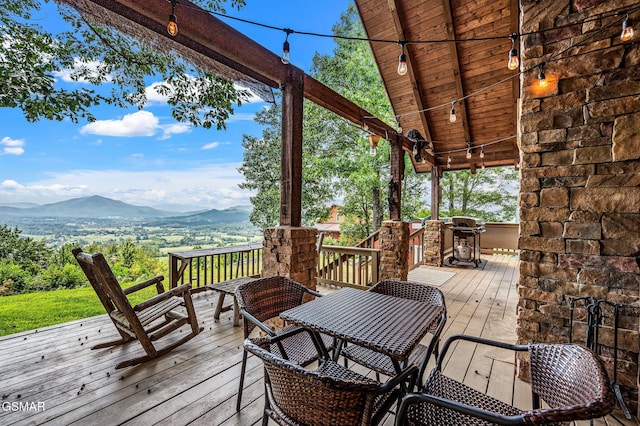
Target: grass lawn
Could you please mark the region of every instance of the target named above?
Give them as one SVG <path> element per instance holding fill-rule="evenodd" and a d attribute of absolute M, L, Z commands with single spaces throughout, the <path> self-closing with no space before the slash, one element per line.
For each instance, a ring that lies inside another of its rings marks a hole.
<path fill-rule="evenodd" d="M 0 297 L 0 336 L 31 330 L 106 313 L 104 309 L 92 287 L 82 287 L 84 288 L 68 289 Z M 139 291 L 129 297 L 132 305 L 156 295 L 155 286 Z"/>

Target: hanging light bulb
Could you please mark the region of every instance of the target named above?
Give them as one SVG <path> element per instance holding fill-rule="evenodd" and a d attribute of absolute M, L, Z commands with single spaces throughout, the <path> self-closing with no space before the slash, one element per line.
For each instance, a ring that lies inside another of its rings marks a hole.
<path fill-rule="evenodd" d="M 418 143 L 416 142 L 414 142 L 413 147 L 412 153 L 415 158 L 418 154 Z"/>
<path fill-rule="evenodd" d="M 451 168 L 451 157 L 449 152 L 447 160 L 447 168 Z"/>
<path fill-rule="evenodd" d="M 471 159 L 472 157 L 471 147 L 471 142 L 467 142 L 466 159 Z"/>
<path fill-rule="evenodd" d="M 456 122 L 457 118 L 455 111 L 454 104 L 455 106 L 455 102 L 454 100 L 451 104 L 451 108 L 450 112 L 449 117 L 450 122 L 452 123 Z"/>
<path fill-rule="evenodd" d="M 542 63 L 538 66 L 539 70 L 538 73 L 539 85 L 541 88 L 545 88 L 546 87 L 548 83 L 547 84 L 546 76 L 544 72 L 544 63 Z"/>
<path fill-rule="evenodd" d="M 519 62 L 518 53 L 515 47 L 515 41 L 517 37 L 515 33 L 510 36 L 510 38 L 512 42 L 512 47 L 510 51 L 509 50 L 508 69 L 511 70 L 516 70 L 519 66 Z"/>
<path fill-rule="evenodd" d="M 370 149 L 369 154 L 372 156 L 376 156 L 377 152 L 377 148 L 379 141 L 381 138 L 381 136 L 373 134 L 369 134 L 368 137 L 370 145 Z"/>
<path fill-rule="evenodd" d="M 172 6 L 172 11 L 170 15 L 168 24 L 167 25 L 167 31 L 170 35 L 175 37 L 178 33 L 177 16 L 176 18 L 175 12 L 176 0 L 171 0 Z"/>
<path fill-rule="evenodd" d="M 622 26 L 621 39 L 622 42 L 626 42 L 631 40 L 634 36 L 634 32 L 632 20 L 627 13 L 626 19 L 623 22 Z"/>
<path fill-rule="evenodd" d="M 485 155 L 484 150 L 484 145 L 481 146 L 481 151 L 479 155 L 480 158 L 483 159 L 484 159 Z"/>
<path fill-rule="evenodd" d="M 399 58 L 398 66 L 397 71 L 399 75 L 403 76 L 407 74 L 408 70 L 407 62 L 406 58 L 405 49 L 405 41 L 400 41 L 399 43 L 400 43 L 402 48 L 402 52 Z"/>
<path fill-rule="evenodd" d="M 485 168 L 485 164 L 483 159 L 482 161 L 481 167 L 484 171 Z"/>
<path fill-rule="evenodd" d="M 288 37 L 292 32 L 293 31 L 289 29 L 285 29 L 286 35 L 285 40 L 283 43 L 283 47 L 282 51 L 281 62 L 286 65 L 290 63 L 290 45 L 288 41 Z"/>
<path fill-rule="evenodd" d="M 367 122 L 365 122 L 367 121 L 363 122 L 363 128 L 365 131 L 369 131 L 369 126 Z"/>

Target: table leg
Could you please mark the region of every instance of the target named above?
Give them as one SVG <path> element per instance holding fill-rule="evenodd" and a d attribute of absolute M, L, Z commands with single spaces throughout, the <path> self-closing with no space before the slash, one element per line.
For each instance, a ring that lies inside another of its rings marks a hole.
<path fill-rule="evenodd" d="M 225 297 L 225 293 L 223 292 L 219 292 L 219 295 L 217 305 L 214 313 L 214 317 L 215 321 L 220 319 L 220 314 L 222 310 Z M 235 303 L 235 299 L 234 297 L 234 301 Z M 235 322 L 234 325 L 236 325 Z"/>
<path fill-rule="evenodd" d="M 233 313 L 234 317 L 233 324 L 235 326 L 239 326 L 240 313 L 240 309 L 239 307 L 235 296 L 233 296 Z"/>

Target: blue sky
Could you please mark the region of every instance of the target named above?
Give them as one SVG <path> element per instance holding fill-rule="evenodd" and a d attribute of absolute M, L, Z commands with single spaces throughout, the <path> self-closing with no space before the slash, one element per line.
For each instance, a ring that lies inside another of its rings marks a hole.
<path fill-rule="evenodd" d="M 209 208 L 222 209 L 237 205 L 249 205 L 249 193 L 237 187 L 244 178 L 236 171 L 242 160 L 242 134 L 261 136 L 261 128 L 253 120 L 254 113 L 268 105 L 258 100 L 243 105 L 227 123 L 227 130 L 192 128 L 173 119 L 167 106 L 159 96 L 151 96 L 151 103 L 141 111 L 116 109 L 107 106 L 94 109 L 95 123 L 80 123 L 45 121 L 30 123 L 25 120 L 21 111 L 5 108 L 0 109 L 0 115 L 3 125 L 0 129 L 0 204 L 28 202 L 42 204 L 91 195 L 100 195 L 134 204 L 182 211 Z M 247 0 L 247 6 L 239 11 L 228 9 L 230 15 L 279 27 L 286 27 L 294 30 L 330 34 L 341 13 L 346 10 L 349 0 L 327 0 L 320 2 L 302 2 L 294 0 Z M 314 52 L 331 53 L 335 45 L 332 39 L 293 34 L 289 38 L 291 45 L 291 62 L 305 71 L 309 70 Z M 272 51 L 280 54 L 284 37 L 284 33 L 247 24 L 226 20 L 230 24 Z M 40 24 L 48 29 L 58 28 L 59 18 L 50 3 L 41 14 Z M 59 85 L 77 86 L 82 83 L 69 81 L 63 73 L 56 76 Z"/>

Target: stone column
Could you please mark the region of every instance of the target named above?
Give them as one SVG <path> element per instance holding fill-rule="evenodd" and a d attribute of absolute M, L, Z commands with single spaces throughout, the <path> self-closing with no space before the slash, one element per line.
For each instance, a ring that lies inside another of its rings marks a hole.
<path fill-rule="evenodd" d="M 316 246 L 317 234 L 317 228 L 280 226 L 275 228 L 268 228 L 264 230 L 262 276 L 285 276 L 304 285 L 312 290 L 316 290 L 316 275 L 318 260 L 318 255 Z"/>
<path fill-rule="evenodd" d="M 425 222 L 425 228 L 423 240 L 424 242 L 424 250 L 423 263 L 426 265 L 438 266 L 439 267 L 443 266 L 444 258 L 444 222 L 437 220 L 431 220 Z"/>
<path fill-rule="evenodd" d="M 384 221 L 379 231 L 380 245 L 381 252 L 379 280 L 388 279 L 392 279 L 406 281 L 408 276 L 408 261 L 409 231 L 409 227 L 407 223 L 400 221 Z"/>
<path fill-rule="evenodd" d="M 517 328 L 518 343 L 527 344 L 532 342 L 561 343 L 569 341 L 570 300 L 588 296 L 620 305 L 617 376 L 623 398 L 631 412 L 638 413 L 638 368 L 640 316 L 640 209 L 640 138 L 637 133 L 640 123 L 640 85 L 637 80 L 640 59 L 637 40 L 625 43 L 620 40 L 620 22 L 611 21 L 621 5 L 615 2 L 570 0 L 565 2 L 543 1 L 521 1 L 521 58 L 523 70 L 543 61 L 548 83 L 544 88 L 538 85 L 536 71 L 523 73 L 521 83 L 522 96 L 520 124 L 521 173 L 520 192 L 520 262 L 518 288 L 519 298 Z M 604 310 L 605 320 L 599 330 L 600 354 L 611 374 L 613 370 L 613 312 Z M 573 342 L 584 343 L 588 328 L 584 307 L 581 303 L 571 331 Z M 557 55 L 564 46 L 572 45 L 575 40 L 583 40 L 585 44 L 565 55 Z M 526 377 L 528 369 L 526 357 L 519 360 L 520 376 Z"/>

